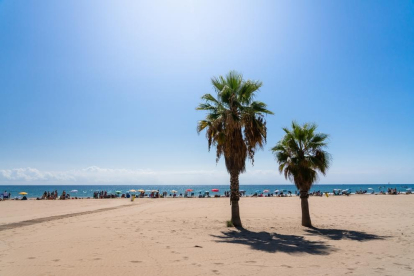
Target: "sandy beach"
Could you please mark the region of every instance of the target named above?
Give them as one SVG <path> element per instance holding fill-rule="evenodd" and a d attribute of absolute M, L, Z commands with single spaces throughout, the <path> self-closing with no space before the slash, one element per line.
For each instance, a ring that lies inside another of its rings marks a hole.
<path fill-rule="evenodd" d="M 385 196 L 355 195 L 348 197 L 309 197 L 314 229 L 308 229 L 300 226 L 300 203 L 298 198 L 242 198 L 241 203 L 241 213 L 244 230 L 225 227 L 230 215 L 229 199 L 225 198 L 187 199 L 138 199 L 133 202 L 125 199 L 46 201 L 14 201 L 0 202 L 1 213 L 0 224 L 0 275 L 277 275 L 414 275 L 414 195 Z"/>

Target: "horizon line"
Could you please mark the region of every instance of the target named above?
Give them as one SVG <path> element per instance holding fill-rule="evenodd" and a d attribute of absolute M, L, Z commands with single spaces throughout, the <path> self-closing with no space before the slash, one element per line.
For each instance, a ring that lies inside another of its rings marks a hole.
<path fill-rule="evenodd" d="M 0 188 L 2 186 L 226 186 L 231 184 L 0 184 Z M 414 183 L 374 183 L 376 184 L 370 183 L 352 183 L 354 184 L 346 183 L 340 184 L 314 184 L 311 186 L 320 185 L 322 186 L 327 185 L 414 185 Z M 291 183 L 289 184 L 240 184 L 240 186 L 287 186 L 291 185 L 294 186 L 296 185 Z"/>

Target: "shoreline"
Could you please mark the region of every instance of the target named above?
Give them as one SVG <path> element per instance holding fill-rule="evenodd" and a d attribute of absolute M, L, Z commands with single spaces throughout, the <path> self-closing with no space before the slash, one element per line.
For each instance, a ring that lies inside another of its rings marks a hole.
<path fill-rule="evenodd" d="M 106 195 L 114 197 L 118 195 L 125 194 L 129 191 L 143 191 L 147 195 L 153 192 L 172 196 L 174 191 L 177 196 L 181 194 L 184 196 L 187 190 L 193 191 L 186 193 L 190 196 L 192 193 L 193 196 L 222 195 L 229 191 L 229 185 L 148 185 L 57 185 L 48 185 L 50 186 L 38 185 L 6 186 L 0 186 L 0 200 L 5 192 L 10 192 L 13 199 L 23 192 L 27 193 L 26 197 L 34 198 L 41 197 L 46 193 L 57 192 L 58 197 L 62 196 L 62 192 L 64 191 L 71 196 L 81 198 L 94 197 L 94 194 L 98 193 L 100 197 L 105 197 Z M 353 185 L 341 184 L 336 185 L 328 184 L 319 184 L 312 187 L 309 193 L 325 193 L 332 194 L 333 192 L 357 194 L 364 193 L 387 193 L 389 188 L 401 193 L 411 192 L 414 188 L 414 184 L 392 184 L 388 185 L 352 184 Z M 293 185 L 240 185 L 240 192 L 246 195 L 251 196 L 255 194 L 261 194 L 266 195 L 280 193 L 288 194 L 289 192 L 295 194 L 297 188 Z M 220 192 L 212 192 L 212 190 L 217 190 Z M 57 197 L 54 193 L 53 197 Z"/>
<path fill-rule="evenodd" d="M 48 201 L 81 200 L 85 199 L 104 200 L 131 200 L 131 198 L 121 197 L 107 198 L 103 198 L 83 197 L 77 196 L 79 197 L 74 197 L 63 199 L 55 198 L 57 199 L 38 199 L 35 197 L 28 197 L 27 200 L 34 201 L 32 200 L 39 201 Z M 351 193 L 349 196 L 345 195 L 335 195 L 332 193 L 328 193 L 329 197 L 339 197 L 362 196 L 399 196 L 403 195 L 407 196 L 414 195 L 414 193 L 399 192 L 398 194 L 384 194 L 378 193 L 370 194 L 366 193 L 362 194 Z M 136 197 L 135 200 L 150 199 L 165 199 L 169 198 L 174 199 L 197 199 L 216 198 L 214 199 L 221 198 L 228 198 L 230 197 L 223 196 L 217 197 L 213 196 L 207 197 L 199 197 L 195 196 L 191 197 L 178 196 L 174 197 L 170 196 L 165 197 L 153 198 L 147 196 L 145 197 Z M 247 198 L 283 198 L 290 197 L 299 198 L 299 196 L 292 194 L 292 196 L 241 196 L 240 199 Z M 5 201 L 26 201 L 19 199 L 14 198 L 8 199 L 4 199 L 0 198 L 0 202 Z M 322 195 L 310 195 L 310 198 L 325 197 L 327 196 L 324 194 Z"/>

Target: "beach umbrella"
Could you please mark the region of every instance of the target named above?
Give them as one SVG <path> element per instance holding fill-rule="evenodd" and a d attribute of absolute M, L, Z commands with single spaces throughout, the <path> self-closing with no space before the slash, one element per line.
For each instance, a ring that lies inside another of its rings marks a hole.
<path fill-rule="evenodd" d="M 273 191 L 276 193 L 277 193 L 280 191 L 278 190 Z"/>
<path fill-rule="evenodd" d="M 140 192 L 144 192 L 146 191 L 142 189 L 140 189 L 136 191 Z"/>
<path fill-rule="evenodd" d="M 134 193 L 137 191 L 133 189 L 132 189 L 128 191 Z"/>
<path fill-rule="evenodd" d="M 120 194 L 123 192 L 121 191 L 115 191 L 115 193 Z"/>
<path fill-rule="evenodd" d="M 373 190 L 373 188 L 368 188 L 368 190 Z"/>
<path fill-rule="evenodd" d="M 77 193 L 79 191 L 77 190 L 72 190 L 69 192 Z"/>
<path fill-rule="evenodd" d="M 177 191 L 175 190 L 171 190 L 171 193 L 177 193 Z"/>
<path fill-rule="evenodd" d="M 264 190 L 263 193 L 268 193 L 270 191 L 268 190 Z"/>
<path fill-rule="evenodd" d="M 187 189 L 186 192 L 192 192 L 194 190 L 192 189 Z"/>
<path fill-rule="evenodd" d="M 217 188 L 210 190 L 213 192 L 219 192 L 219 189 L 215 189 Z"/>
<path fill-rule="evenodd" d="M 151 192 L 158 192 L 158 190 L 151 190 Z"/>
<path fill-rule="evenodd" d="M 21 192 L 18 194 L 23 195 L 27 195 L 29 193 L 25 192 Z"/>

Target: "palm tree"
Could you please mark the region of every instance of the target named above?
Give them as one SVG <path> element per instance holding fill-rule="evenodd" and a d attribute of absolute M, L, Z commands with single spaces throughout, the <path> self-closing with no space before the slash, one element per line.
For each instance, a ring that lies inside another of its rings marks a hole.
<path fill-rule="evenodd" d="M 302 226 L 310 227 L 312 226 L 310 217 L 308 201 L 309 194 L 308 193 L 311 187 L 316 181 L 318 177 L 318 172 L 325 175 L 330 165 L 330 154 L 324 150 L 327 146 L 327 142 L 328 134 L 316 133 L 315 131 L 317 127 L 315 124 L 306 123 L 302 126 L 292 121 L 292 129 L 282 128 L 285 132 L 285 136 L 271 149 L 275 156 L 279 165 L 279 172 L 284 174 L 285 178 L 293 181 L 300 192 L 302 215 Z"/>
<path fill-rule="evenodd" d="M 223 154 L 227 170 L 230 175 L 230 188 L 231 220 L 234 226 L 241 227 L 239 207 L 239 174 L 246 171 L 245 162 L 248 157 L 254 164 L 254 155 L 257 148 L 262 148 L 266 141 L 267 130 L 264 114 L 274 114 L 266 108 L 266 104 L 262 102 L 253 100 L 256 93 L 262 85 L 262 82 L 256 81 L 244 80 L 241 74 L 231 70 L 227 76 L 212 77 L 211 81 L 217 96 L 215 97 L 210 94 L 206 94 L 201 98 L 206 101 L 200 105 L 195 109 L 203 110 L 208 112 L 205 119 L 198 122 L 197 130 L 198 134 L 206 128 L 206 135 L 209 151 L 213 145 L 216 147 L 216 163 Z"/>

